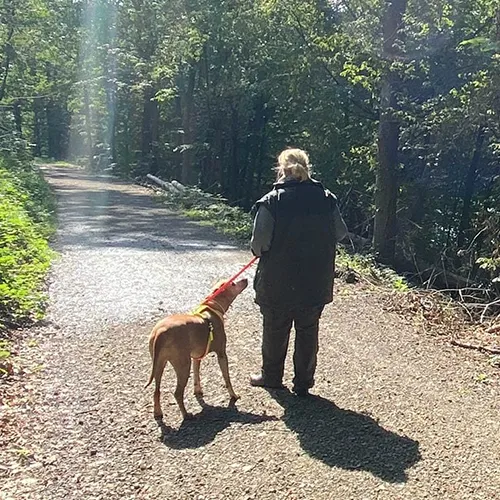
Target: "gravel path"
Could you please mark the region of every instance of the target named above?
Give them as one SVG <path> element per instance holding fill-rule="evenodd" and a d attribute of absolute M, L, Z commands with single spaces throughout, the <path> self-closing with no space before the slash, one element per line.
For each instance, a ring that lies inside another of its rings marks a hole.
<path fill-rule="evenodd" d="M 9 390 L 18 397 L 1 422 L 11 431 L 0 453 L 0 498 L 5 499 L 380 499 L 500 499 L 500 446 L 499 391 L 497 383 L 488 383 L 489 372 L 482 356 L 448 347 L 439 340 L 418 333 L 397 316 L 384 311 L 380 295 L 358 285 L 338 285 L 335 302 L 326 308 L 322 321 L 321 346 L 315 398 L 303 401 L 285 393 L 250 388 L 246 380 L 259 367 L 260 319 L 250 286 L 236 301 L 227 316 L 229 365 L 235 388 L 243 398 L 231 409 L 213 354 L 201 366 L 206 400 L 202 407 L 190 392 L 187 405 L 198 417 L 182 425 L 171 392 L 175 383 L 170 368 L 166 371 L 163 400 L 166 426 L 160 430 L 152 417 L 152 389 L 143 390 L 150 368 L 147 338 L 154 321 L 164 314 L 188 310 L 198 303 L 217 279 L 231 275 L 251 257 L 207 228 L 168 212 L 142 188 L 103 177 L 90 177 L 76 170 L 47 167 L 46 175 L 58 194 L 61 222 L 56 246 L 61 255 L 50 276 L 50 310 L 45 327 L 31 331 L 24 350 L 33 374 L 13 383 Z M 287 384 L 292 378 L 287 366 Z"/>

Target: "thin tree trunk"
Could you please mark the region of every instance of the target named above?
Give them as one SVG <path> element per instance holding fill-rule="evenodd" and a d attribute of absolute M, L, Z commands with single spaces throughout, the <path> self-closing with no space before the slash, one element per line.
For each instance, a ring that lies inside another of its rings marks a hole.
<path fill-rule="evenodd" d="M 225 154 L 226 144 L 224 133 L 222 120 L 220 116 L 220 112 L 216 112 L 216 115 L 213 126 L 214 130 L 214 143 L 212 158 L 212 170 L 210 178 L 213 182 L 217 183 L 221 189 L 224 189 L 225 184 L 225 180 L 223 176 L 223 159 Z"/>
<path fill-rule="evenodd" d="M 0 88 L 0 102 L 5 96 L 5 94 L 7 85 L 7 81 L 10 65 L 10 56 L 9 52 L 6 56 L 4 64 L 2 82 Z"/>
<path fill-rule="evenodd" d="M 109 149 L 109 153 L 107 153 L 107 162 L 116 163 L 116 101 L 117 101 L 115 80 L 116 70 L 116 59 L 114 55 L 111 55 L 107 62 L 107 75 L 105 83 L 106 106 L 107 110 L 107 129 L 106 131 L 107 135 L 106 139 Z"/>
<path fill-rule="evenodd" d="M 2 22 L 7 30 L 7 34 L 2 52 L 3 59 L 2 64 L 2 69 L 3 73 L 1 78 L 0 91 L 0 102 L 4 99 L 6 93 L 8 76 L 12 59 L 14 52 L 12 45 L 12 41 L 17 23 L 16 15 L 15 2 L 14 0 L 5 0 L 4 5 L 4 10 Z"/>
<path fill-rule="evenodd" d="M 257 172 L 255 186 L 253 196 L 254 199 L 261 196 L 262 187 L 262 178 L 264 171 L 264 162 L 266 155 L 266 139 L 267 139 L 265 131 L 266 125 L 272 115 L 266 111 L 264 115 L 258 148 L 258 156 L 256 164 L 256 170 Z"/>
<path fill-rule="evenodd" d="M 458 230 L 457 240 L 457 244 L 459 248 L 463 246 L 466 240 L 465 235 L 469 225 L 471 210 L 471 204 L 474 192 L 477 173 L 481 158 L 481 152 L 485 137 L 485 128 L 481 125 L 477 131 L 474 150 L 469 166 L 469 167 L 465 181 L 464 187 L 462 212 Z"/>
<path fill-rule="evenodd" d="M 155 174 L 158 170 L 157 155 L 158 113 L 159 113 L 157 101 L 153 99 L 157 91 L 152 87 L 148 87 L 145 91 L 144 95 L 142 127 L 141 136 L 141 165 L 147 172 Z"/>
<path fill-rule="evenodd" d="M 394 112 L 397 106 L 396 89 L 399 82 L 397 75 L 388 68 L 382 78 L 380 101 L 380 118 L 378 136 L 378 162 L 376 174 L 375 213 L 373 244 L 377 258 L 384 263 L 392 263 L 395 256 L 397 225 L 396 209 L 397 205 L 398 185 L 397 173 L 398 165 L 399 129 L 399 121 Z M 388 65 L 399 52 L 397 47 L 404 14 L 406 9 L 407 0 L 388 0 L 383 21 L 383 55 Z"/>
<path fill-rule="evenodd" d="M 42 118 L 43 106 L 41 98 L 33 98 L 33 112 L 34 118 L 33 125 L 34 143 L 35 141 L 34 149 L 34 153 L 36 157 L 42 157 L 42 149 L 43 135 L 42 126 L 43 120 Z"/>
<path fill-rule="evenodd" d="M 13 111 L 14 119 L 16 130 L 19 135 L 20 138 L 23 138 L 22 116 L 21 104 L 21 100 L 16 100 L 13 105 Z"/>
<path fill-rule="evenodd" d="M 183 130 L 183 141 L 184 149 L 182 153 L 182 162 L 181 179 L 184 184 L 196 184 L 196 176 L 194 170 L 194 152 L 193 148 L 194 138 L 193 123 L 194 93 L 196 78 L 196 67 L 191 67 L 188 73 L 186 88 L 182 96 L 181 101 L 182 124 Z"/>
<path fill-rule="evenodd" d="M 117 161 L 117 138 L 116 136 L 117 132 L 116 119 L 116 115 L 114 115 L 113 120 L 111 127 L 110 148 L 111 162 L 116 163 Z"/>
<path fill-rule="evenodd" d="M 497 8 L 496 15 L 496 32 L 495 37 L 497 41 L 500 41 L 500 4 Z"/>
<path fill-rule="evenodd" d="M 84 88 L 83 95 L 84 118 L 85 122 L 86 138 L 86 153 L 88 160 L 89 168 L 93 170 L 95 165 L 94 158 L 94 149 L 92 129 L 92 120 L 90 104 L 90 98 L 89 93 L 87 88 Z"/>
<path fill-rule="evenodd" d="M 107 118 L 107 122 L 106 139 L 108 143 L 109 152 L 107 154 L 107 162 L 115 163 L 116 159 L 116 97 L 115 90 L 111 83 L 110 85 L 109 78 L 106 87 L 106 96 Z"/>
<path fill-rule="evenodd" d="M 247 209 L 251 207 L 253 203 L 253 195 L 255 190 L 255 186 L 257 166 L 260 160 L 260 154 L 262 136 L 265 132 L 266 118 L 266 114 L 264 106 L 265 102 L 264 97 L 260 96 L 255 105 L 254 116 L 250 123 L 247 145 L 247 157 L 248 167 L 245 167 L 245 183 L 243 189 L 243 206 Z"/>
<path fill-rule="evenodd" d="M 150 171 L 154 174 L 158 173 L 159 167 L 159 120 L 160 118 L 158 102 L 156 100 L 152 100 L 151 132 L 151 154 Z"/>
<path fill-rule="evenodd" d="M 50 99 L 48 99 L 46 105 L 45 110 L 46 114 L 47 134 L 47 153 L 50 158 L 56 159 L 58 156 L 58 136 L 59 118 L 57 114 L 56 104 Z"/>
<path fill-rule="evenodd" d="M 133 140 L 131 132 L 132 114 L 132 104 L 133 100 L 130 94 L 127 94 L 126 99 L 124 96 L 123 99 L 124 103 L 123 103 L 126 110 L 126 116 L 123 123 L 123 136 L 122 141 L 124 149 L 123 154 L 125 167 L 127 172 L 129 172 L 130 165 L 132 160 L 130 151 L 131 143 Z"/>
<path fill-rule="evenodd" d="M 237 187 L 239 180 L 240 165 L 239 164 L 239 135 L 238 131 L 239 125 L 239 114 L 236 106 L 232 108 L 231 119 L 231 123 L 230 162 L 228 166 L 229 187 L 228 194 L 229 199 L 234 200 L 237 196 Z"/>
<path fill-rule="evenodd" d="M 12 47 L 11 42 L 14 33 L 14 29 L 12 26 L 9 30 L 6 41 L 4 45 L 3 54 L 4 52 L 4 58 L 2 66 L 3 72 L 2 79 L 0 87 L 0 101 L 4 99 L 6 91 L 7 85 L 7 80 L 9 72 L 11 60 Z"/>

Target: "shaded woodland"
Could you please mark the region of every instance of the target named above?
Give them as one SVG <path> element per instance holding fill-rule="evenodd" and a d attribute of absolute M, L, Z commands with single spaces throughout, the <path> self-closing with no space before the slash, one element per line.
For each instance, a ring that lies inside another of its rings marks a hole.
<path fill-rule="evenodd" d="M 79 162 L 95 171 L 112 170 L 138 178 L 150 173 L 165 179 L 175 179 L 224 196 L 230 203 L 247 209 L 271 185 L 276 154 L 286 146 L 304 147 L 312 157 L 315 176 L 338 195 L 347 224 L 360 241 L 368 243 L 379 260 L 410 273 L 428 285 L 453 288 L 481 282 L 489 294 L 494 293 L 500 264 L 500 10 L 497 0 L 317 0 L 313 1 L 279 0 L 1 0 L 0 7 L 0 143 L 5 167 L 30 155 Z"/>

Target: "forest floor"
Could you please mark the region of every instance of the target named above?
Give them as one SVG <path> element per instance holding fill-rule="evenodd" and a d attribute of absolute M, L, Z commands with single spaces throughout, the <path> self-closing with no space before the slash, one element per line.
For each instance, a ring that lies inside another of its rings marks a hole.
<path fill-rule="evenodd" d="M 337 283 L 334 303 L 326 307 L 321 323 L 319 360 L 314 397 L 302 399 L 285 392 L 275 392 L 249 387 L 248 377 L 259 370 L 261 322 L 251 286 L 235 301 L 227 316 L 229 366 L 234 387 L 242 398 L 231 408 L 216 361 L 211 354 L 201 367 L 206 402 L 201 407 L 189 390 L 186 406 L 197 415 L 183 424 L 172 394 L 174 379 L 171 368 L 165 372 L 163 399 L 166 426 L 159 428 L 152 416 L 152 388 L 142 389 L 151 372 L 147 338 L 156 320 L 169 313 L 191 310 L 220 278 L 230 277 L 249 260 L 250 254 L 211 230 L 165 209 L 145 188 L 104 176 L 91 176 L 79 170 L 46 165 L 43 169 L 58 198 L 60 227 L 54 245 L 60 256 L 50 273 L 48 317 L 42 324 L 23 333 L 25 340 L 18 347 L 21 365 L 0 391 L 0 499 L 6 499 L 374 499 L 500 499 L 500 388 L 494 371 L 482 354 L 449 346 L 439 338 L 420 333 L 403 318 L 387 310 L 385 293 L 359 284 Z M 285 382 L 290 386 L 291 374 L 288 362 Z"/>

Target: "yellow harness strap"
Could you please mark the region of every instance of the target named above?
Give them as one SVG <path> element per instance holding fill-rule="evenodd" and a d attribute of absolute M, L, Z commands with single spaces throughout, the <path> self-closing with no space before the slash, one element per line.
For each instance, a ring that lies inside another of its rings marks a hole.
<path fill-rule="evenodd" d="M 201 357 L 197 358 L 192 358 L 198 361 L 203 359 L 210 351 L 211 344 L 214 338 L 214 330 L 212 321 L 210 321 L 210 314 L 215 314 L 223 322 L 223 316 L 220 312 L 205 304 L 200 304 L 191 314 L 201 317 L 203 319 L 208 321 L 209 325 L 209 333 L 208 337 L 207 346 L 205 352 Z"/>

